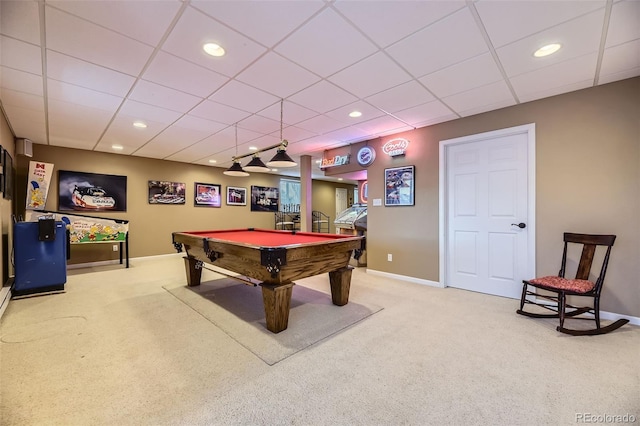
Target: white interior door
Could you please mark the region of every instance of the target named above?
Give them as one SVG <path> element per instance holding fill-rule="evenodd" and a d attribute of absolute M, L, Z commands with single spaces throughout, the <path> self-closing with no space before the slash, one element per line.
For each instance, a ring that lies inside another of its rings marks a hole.
<path fill-rule="evenodd" d="M 347 209 L 348 205 L 348 201 L 347 196 L 348 198 L 347 189 L 345 188 L 336 188 L 335 192 L 336 202 L 336 211 L 335 218 L 337 218 L 340 213 Z M 340 233 L 338 228 L 335 233 Z"/>
<path fill-rule="evenodd" d="M 440 280 L 444 285 L 506 297 L 519 298 L 522 290 L 522 280 L 534 276 L 535 267 L 534 198 L 534 152 L 535 138 L 533 125 L 528 125 L 441 142 L 441 159 L 444 163 L 444 174 L 441 169 L 441 203 L 444 207 L 445 231 L 441 253 L 444 258 L 444 278 Z"/>

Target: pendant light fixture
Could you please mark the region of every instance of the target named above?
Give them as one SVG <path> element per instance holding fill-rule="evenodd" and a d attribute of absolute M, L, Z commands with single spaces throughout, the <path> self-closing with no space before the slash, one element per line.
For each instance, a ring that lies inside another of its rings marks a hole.
<path fill-rule="evenodd" d="M 252 159 L 247 165 L 242 168 L 250 172 L 269 172 L 270 168 L 265 165 L 260 158 L 259 154 L 258 153 L 254 154 Z"/>
<path fill-rule="evenodd" d="M 281 99 L 280 129 L 280 145 L 278 148 L 277 152 L 271 160 L 266 164 L 270 167 L 278 167 L 282 168 L 293 167 L 297 166 L 297 165 L 286 152 L 286 148 L 289 142 L 283 139 L 283 104 L 284 100 Z"/>
<path fill-rule="evenodd" d="M 233 163 L 230 168 L 222 173 L 229 176 L 240 177 L 244 177 L 249 176 L 249 173 L 243 170 L 241 163 L 238 161 L 237 156 L 238 143 L 237 134 L 237 123 L 235 123 L 235 143 L 236 157 L 233 158 Z"/>

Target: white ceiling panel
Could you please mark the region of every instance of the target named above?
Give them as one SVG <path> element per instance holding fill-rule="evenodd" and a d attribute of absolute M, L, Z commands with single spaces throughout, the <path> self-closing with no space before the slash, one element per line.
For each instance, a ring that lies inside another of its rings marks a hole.
<path fill-rule="evenodd" d="M 181 4 L 179 0 L 134 1 L 130 2 L 120 1 L 55 1 L 47 0 L 47 5 L 60 9 L 94 23 L 147 44 L 154 45 L 158 43 L 164 34 L 165 30 L 177 13 Z"/>
<path fill-rule="evenodd" d="M 602 31 L 601 24 L 605 15 L 602 9 L 536 34 L 496 50 L 497 53 L 507 75 L 511 77 L 555 64 L 573 58 L 598 51 Z M 559 43 L 563 46 L 556 54 L 540 58 L 533 57 L 533 53 L 539 48 L 550 43 Z"/>
<path fill-rule="evenodd" d="M 0 39 L 0 64 L 6 67 L 23 71 L 38 75 L 42 75 L 42 67 L 41 48 L 31 44 L 2 36 Z"/>
<path fill-rule="evenodd" d="M 151 55 L 153 48 L 112 31 L 86 21 L 69 14 L 50 7 L 46 7 L 46 26 L 47 48 L 64 54 L 131 75 L 138 75 L 141 71 Z"/>
<path fill-rule="evenodd" d="M 221 20 L 237 31 L 246 35 L 255 41 L 268 47 L 272 47 L 308 19 L 326 4 L 322 1 L 315 0 L 297 1 L 246 1 L 191 1 L 192 6 L 214 18 Z"/>
<path fill-rule="evenodd" d="M 221 24 L 192 7 L 188 7 L 185 11 L 162 47 L 162 49 L 175 55 L 227 76 L 233 76 L 253 62 L 260 56 L 265 53 L 266 49 L 243 35 Z M 225 49 L 226 53 L 225 57 L 213 57 L 203 52 L 203 44 L 212 42 L 217 44 Z"/>
<path fill-rule="evenodd" d="M 387 49 L 391 56 L 402 66 L 415 77 L 420 77 L 483 53 L 488 51 L 488 47 L 485 42 L 480 31 L 476 25 L 471 12 L 465 8 L 393 45 Z"/>
<path fill-rule="evenodd" d="M 513 105 L 517 103 L 510 90 L 503 80 L 494 83 L 472 89 L 446 97 L 442 100 L 460 116 L 468 116 Z"/>
<path fill-rule="evenodd" d="M 277 96 L 281 98 L 285 98 L 319 81 L 320 78 L 301 67 L 277 54 L 270 52 L 259 59 L 249 68 L 241 73 L 236 78 L 238 80 Z"/>
<path fill-rule="evenodd" d="M 204 99 L 176 90 L 150 82 L 143 80 L 139 80 L 129 95 L 129 99 L 140 102 L 152 105 L 169 110 L 185 113 L 190 110 L 198 104 Z"/>
<path fill-rule="evenodd" d="M 238 155 L 250 146 L 279 142 L 281 124 L 290 155 L 321 155 L 323 150 L 425 126 L 640 75 L 640 2 L 635 0 L 535 0 L 361 1 L 339 0 L 276 1 L 246 0 L 63 1 L 0 1 L 0 102 L 14 133 L 39 143 L 110 152 L 112 143 L 125 146 L 121 154 L 207 164 L 214 155 L 222 166 L 236 153 L 235 126 L 238 122 Z M 555 54 L 539 60 L 532 56 L 533 50 L 552 40 L 564 46 Z M 201 47 L 206 42 L 218 42 L 227 52 L 223 57 L 208 56 Z M 357 107 L 364 115 L 351 120 L 346 114 Z M 135 120 L 145 121 L 146 130 L 132 127 Z M 88 119 L 77 123 L 81 111 Z"/>
<path fill-rule="evenodd" d="M 121 97 L 125 97 L 131 89 L 136 79 L 129 75 L 100 66 L 49 50 L 47 53 L 47 76 L 50 78 L 105 93 Z"/>
<path fill-rule="evenodd" d="M 584 1 L 566 0 L 544 1 L 529 0 L 521 1 L 508 1 L 480 0 L 475 5 L 495 49 L 570 20 L 598 9 L 603 9 L 606 4 L 605 0 L 590 0 Z"/>
<path fill-rule="evenodd" d="M 331 9 L 325 9 L 304 26 L 296 31 L 275 48 L 275 51 L 308 69 L 313 70 L 321 77 L 326 77 L 348 66 L 373 53 L 377 50 L 376 46 L 368 40 L 358 31 L 350 25 L 340 16 Z"/>
<path fill-rule="evenodd" d="M 357 26 L 365 32 L 378 46 L 385 47 L 441 19 L 465 6 L 464 1 L 386 1 L 366 2 L 337 0 L 334 7 L 338 10 Z"/>
<path fill-rule="evenodd" d="M 409 81 L 413 78 L 385 54 L 380 52 L 373 55 L 330 77 L 329 80 L 338 86 L 344 88 L 351 88 L 351 92 L 359 98 L 363 98 L 383 91 Z"/>
<path fill-rule="evenodd" d="M 432 91 L 438 97 L 443 98 L 458 93 L 464 92 L 474 88 L 479 87 L 502 80 L 502 75 L 497 65 L 490 54 L 486 53 L 436 72 L 420 78 L 419 81 Z M 474 73 L 469 73 L 469 69 L 473 69 Z"/>
<path fill-rule="evenodd" d="M 144 73 L 143 79 L 203 98 L 207 97 L 229 80 L 229 78 L 213 71 L 182 59 L 165 52 L 158 52 Z M 188 74 L 189 78 L 185 78 Z"/>
<path fill-rule="evenodd" d="M 2 28 L 2 33 L 13 38 L 27 42 L 36 45 L 40 46 L 40 29 L 39 25 L 32 25 L 39 22 L 39 8 L 38 3 L 34 2 L 20 1 L 11 1 L 3 0 L 0 4 L 0 28 Z"/>
<path fill-rule="evenodd" d="M 403 84 L 366 98 L 367 102 L 384 111 L 391 113 L 429 102 L 435 99 L 433 95 L 422 85 L 414 80 Z"/>

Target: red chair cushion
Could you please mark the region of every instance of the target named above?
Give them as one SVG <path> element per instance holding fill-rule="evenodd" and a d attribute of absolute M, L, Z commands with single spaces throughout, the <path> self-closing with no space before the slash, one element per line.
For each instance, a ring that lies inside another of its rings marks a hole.
<path fill-rule="evenodd" d="M 595 285 L 593 282 L 587 280 L 575 279 L 568 279 L 556 276 L 544 276 L 546 277 L 537 278 L 527 281 L 533 284 L 548 288 L 575 292 L 576 293 L 586 293 L 594 289 Z"/>

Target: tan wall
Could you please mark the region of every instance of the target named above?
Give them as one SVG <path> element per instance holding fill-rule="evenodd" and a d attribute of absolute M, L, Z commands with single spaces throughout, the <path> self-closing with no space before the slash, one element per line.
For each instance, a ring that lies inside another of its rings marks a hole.
<path fill-rule="evenodd" d="M 369 197 L 367 245 L 368 255 L 368 268 L 428 280 L 439 281 L 439 141 L 531 123 L 536 125 L 536 254 L 537 274 L 555 274 L 559 268 L 563 232 L 612 233 L 618 236 L 612 255 L 601 303 L 602 310 L 640 317 L 640 133 L 640 77 L 524 104 L 395 135 L 405 137 L 412 142 L 406 157 L 393 159 L 379 152 L 375 161 L 368 169 Z M 373 198 L 384 198 L 384 168 L 415 164 L 416 202 L 414 207 L 371 207 Z M 393 262 L 387 262 L 387 253 L 393 253 Z"/>
<path fill-rule="evenodd" d="M 54 164 L 54 172 L 45 209 L 55 211 L 58 207 L 58 170 L 64 170 L 127 176 L 127 212 L 86 213 L 90 215 L 129 220 L 130 258 L 166 254 L 175 252 L 171 243 L 171 233 L 175 231 L 240 228 L 249 227 L 274 229 L 274 214 L 266 212 L 251 212 L 249 203 L 245 206 L 227 206 L 223 200 L 221 208 L 193 207 L 194 182 L 220 184 L 225 195 L 227 186 L 246 187 L 250 196 L 251 185 L 279 187 L 280 176 L 252 172 L 251 177 L 237 178 L 225 176 L 222 168 L 191 165 L 183 163 L 106 153 L 79 150 L 33 144 L 33 158 L 19 156 L 16 201 L 20 214 L 24 215 L 26 188 L 26 176 L 30 159 Z M 187 200 L 185 205 L 153 205 L 148 203 L 148 180 L 162 180 L 186 183 Z M 71 245 L 72 252 L 69 263 L 73 264 L 117 259 L 119 254 L 112 251 L 111 244 Z M 353 188 L 354 185 L 319 181 L 313 181 L 313 209 L 329 214 L 335 210 L 335 187 Z"/>
<path fill-rule="evenodd" d="M 6 284 L 9 277 L 13 275 L 13 267 L 10 259 L 11 253 L 13 229 L 12 225 L 13 221 L 12 216 L 12 201 L 5 199 L 0 193 L 0 226 L 2 230 L 2 244 L 0 244 L 0 254 L 2 261 L 2 285 Z M 7 122 L 3 114 L 0 114 L 0 144 L 4 150 L 7 150 L 12 157 L 15 166 L 16 159 L 14 138 Z"/>

